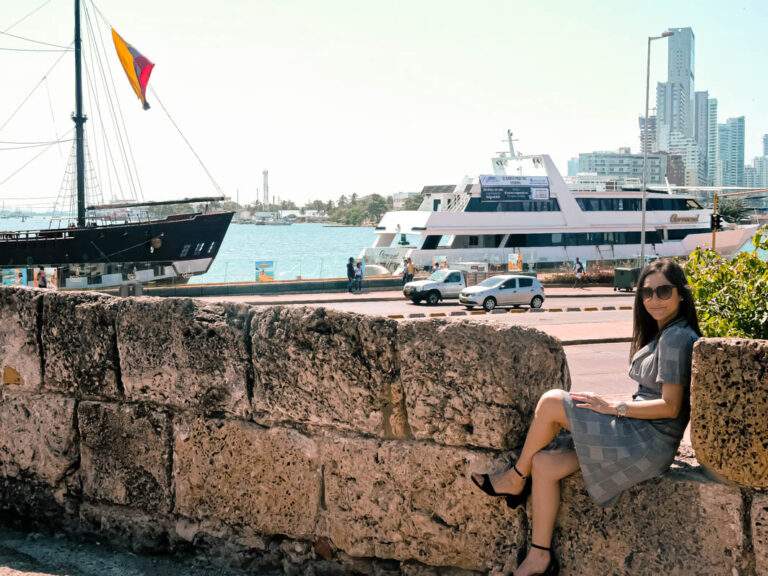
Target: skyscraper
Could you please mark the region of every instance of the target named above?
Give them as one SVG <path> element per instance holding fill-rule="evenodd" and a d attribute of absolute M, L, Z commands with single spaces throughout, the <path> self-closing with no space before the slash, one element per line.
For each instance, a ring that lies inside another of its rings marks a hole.
<path fill-rule="evenodd" d="M 712 186 L 723 185 L 720 178 L 721 170 L 719 152 L 718 125 L 718 101 L 714 98 L 709 98 L 707 102 L 708 106 L 707 156 L 707 185 Z"/>
<path fill-rule="evenodd" d="M 768 157 L 768 134 L 763 135 L 763 155 L 764 157 Z"/>
<path fill-rule="evenodd" d="M 744 116 L 734 118 L 729 118 L 725 124 L 718 124 L 719 154 L 722 170 L 721 184 L 725 186 L 743 186 L 745 181 L 744 166 L 745 120 Z"/>
<path fill-rule="evenodd" d="M 668 83 L 680 86 L 680 108 L 673 117 L 672 122 L 673 129 L 679 126 L 679 130 L 686 136 L 694 138 L 694 62 L 695 40 L 692 29 L 688 27 L 671 29 L 673 35 L 668 38 Z M 674 117 L 679 113 L 679 118 Z"/>
<path fill-rule="evenodd" d="M 654 115 L 648 117 L 648 130 L 646 135 L 645 128 L 645 117 L 641 116 L 639 118 L 640 137 L 641 145 L 640 149 L 641 153 L 652 153 L 658 150 L 657 139 L 657 117 Z"/>
<path fill-rule="evenodd" d="M 695 94 L 694 137 L 697 144 L 698 154 L 698 185 L 706 184 L 708 179 L 708 136 L 709 124 L 708 117 L 709 113 L 708 96 L 708 91 L 697 91 Z"/>

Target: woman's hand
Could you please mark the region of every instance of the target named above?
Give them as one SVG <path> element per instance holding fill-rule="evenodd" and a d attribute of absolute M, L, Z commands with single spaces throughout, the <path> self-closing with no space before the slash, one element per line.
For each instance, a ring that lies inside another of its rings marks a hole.
<path fill-rule="evenodd" d="M 604 399 L 592 392 L 584 392 L 580 393 L 571 393 L 571 398 L 576 402 L 575 406 L 579 408 L 587 408 L 602 414 L 616 415 L 616 403 Z"/>

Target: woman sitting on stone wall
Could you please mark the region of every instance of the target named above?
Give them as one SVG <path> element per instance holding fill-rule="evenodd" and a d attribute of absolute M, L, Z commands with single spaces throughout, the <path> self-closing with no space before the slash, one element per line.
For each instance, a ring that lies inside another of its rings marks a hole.
<path fill-rule="evenodd" d="M 634 322 L 629 375 L 640 384 L 631 401 L 617 402 L 606 400 L 591 392 L 570 393 L 551 389 L 540 398 L 520 456 L 510 470 L 497 474 L 473 474 L 472 481 L 490 496 L 505 496 L 510 507 L 524 506 L 527 496 L 532 493 L 532 544 L 527 556 L 514 572 L 514 576 L 556 575 L 560 568 L 551 550 L 551 542 L 560 499 L 560 480 L 581 469 L 586 487 L 591 497 L 601 506 L 609 506 L 624 489 L 663 473 L 673 462 L 690 415 L 689 390 L 693 342 L 701 335 L 693 299 L 683 269 L 673 261 L 664 259 L 648 264 L 640 274 L 634 306 Z M 562 429 L 570 430 L 566 449 L 545 450 Z"/>

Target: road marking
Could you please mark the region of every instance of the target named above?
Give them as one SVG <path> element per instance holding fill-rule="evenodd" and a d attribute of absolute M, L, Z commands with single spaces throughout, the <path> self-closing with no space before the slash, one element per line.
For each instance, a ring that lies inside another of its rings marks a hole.
<path fill-rule="evenodd" d="M 581 310 L 581 308 L 575 307 L 570 307 L 566 308 L 567 313 L 568 312 L 580 312 Z"/>
<path fill-rule="evenodd" d="M 619 310 L 631 310 L 634 308 L 631 306 L 621 306 L 620 305 Z"/>
<path fill-rule="evenodd" d="M 602 310 L 616 310 L 616 307 L 614 306 L 604 306 L 603 305 Z"/>
<path fill-rule="evenodd" d="M 600 309 L 596 307 L 587 307 L 583 309 L 585 310 L 583 311 L 597 311 Z"/>
<path fill-rule="evenodd" d="M 550 312 L 561 312 L 564 310 L 561 308 L 548 308 L 547 311 Z"/>
<path fill-rule="evenodd" d="M 468 314 L 464 311 L 452 311 L 451 313 L 450 311 L 450 316 L 464 316 Z"/>
<path fill-rule="evenodd" d="M 409 313 L 408 316 L 408 318 L 425 318 L 427 314 L 423 313 Z"/>
<path fill-rule="evenodd" d="M 492 310 L 489 312 L 492 314 L 502 314 L 507 312 L 507 310 L 503 309 L 496 308 Z"/>
<path fill-rule="evenodd" d="M 392 319 L 403 319 L 404 317 L 404 315 L 400 314 L 396 314 L 392 315 L 388 315 L 387 318 Z"/>
<path fill-rule="evenodd" d="M 486 311 L 482 310 L 472 310 L 468 312 L 472 315 L 484 315 Z"/>
<path fill-rule="evenodd" d="M 542 308 L 531 308 L 529 311 L 533 313 L 538 313 L 546 311 Z"/>
<path fill-rule="evenodd" d="M 434 313 L 429 313 L 429 317 L 444 317 L 447 315 L 443 312 L 438 312 Z"/>
<path fill-rule="evenodd" d="M 510 313 L 523 313 L 527 312 L 527 309 L 514 308 L 509 310 Z"/>

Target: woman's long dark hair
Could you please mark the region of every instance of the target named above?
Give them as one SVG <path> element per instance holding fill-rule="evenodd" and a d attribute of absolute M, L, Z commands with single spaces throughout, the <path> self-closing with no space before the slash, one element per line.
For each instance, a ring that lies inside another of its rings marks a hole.
<path fill-rule="evenodd" d="M 645 266 L 642 270 L 638 279 L 634 305 L 633 320 L 633 333 L 630 351 L 630 362 L 635 353 L 646 345 L 659 334 L 658 322 L 649 314 L 645 308 L 640 289 L 644 284 L 645 279 L 650 275 L 660 271 L 670 283 L 676 287 L 681 300 L 677 316 L 673 321 L 679 318 L 684 318 L 688 325 L 701 337 L 694 300 L 684 272 L 681 266 L 672 260 L 668 259 L 660 259 Z"/>

